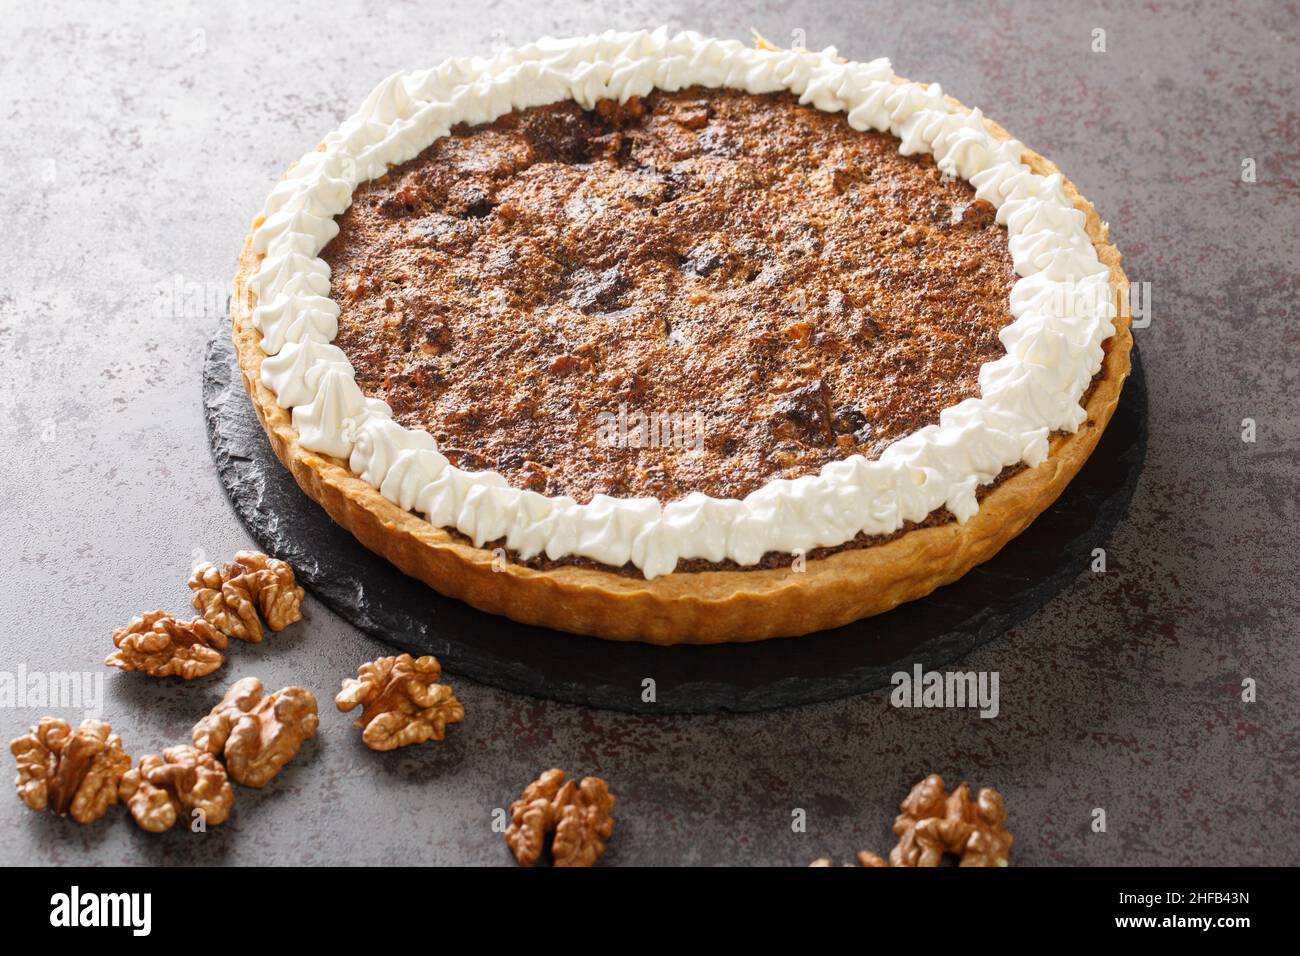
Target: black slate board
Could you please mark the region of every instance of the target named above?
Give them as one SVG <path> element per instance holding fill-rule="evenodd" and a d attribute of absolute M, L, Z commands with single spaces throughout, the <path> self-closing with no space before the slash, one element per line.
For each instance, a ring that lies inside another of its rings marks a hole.
<path fill-rule="evenodd" d="M 1031 615 L 1088 569 L 1093 548 L 1101 547 L 1128 507 L 1145 454 L 1147 393 L 1141 364 L 1135 348 L 1132 373 L 1115 414 L 1094 455 L 1058 501 L 996 556 L 955 583 L 883 615 L 819 634 L 740 645 L 666 648 L 605 641 L 518 624 L 440 595 L 368 551 L 304 494 L 275 457 L 241 384 L 227 322 L 207 347 L 202 393 L 214 460 L 234 508 L 261 548 L 292 563 L 301 582 L 322 602 L 355 626 L 400 650 L 437 655 L 447 671 L 513 692 L 615 710 L 668 713 L 763 710 L 860 694 L 889 685 L 891 674 L 919 663 L 931 670 L 953 662 Z M 643 680 L 655 680 L 655 703 L 642 702 Z"/>

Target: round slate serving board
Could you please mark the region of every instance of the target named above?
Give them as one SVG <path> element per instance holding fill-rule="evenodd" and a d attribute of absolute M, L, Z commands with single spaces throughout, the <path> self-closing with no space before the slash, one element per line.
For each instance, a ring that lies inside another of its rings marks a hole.
<path fill-rule="evenodd" d="M 436 655 L 447 671 L 514 692 L 616 710 L 679 713 L 761 710 L 861 694 L 890 684 L 891 675 L 919 663 L 932 670 L 954 661 L 1030 616 L 1089 567 L 1092 549 L 1102 545 L 1127 508 L 1142 464 L 1146 441 L 1146 386 L 1137 350 L 1133 351 L 1133 370 L 1113 419 L 1093 455 L 1059 500 L 996 556 L 947 587 L 881 615 L 818 634 L 739 645 L 665 647 L 605 641 L 518 624 L 442 596 L 368 551 L 303 493 L 275 457 L 241 384 L 227 322 L 208 346 L 204 364 L 203 397 L 212 451 L 222 482 L 237 513 L 263 551 L 290 561 L 303 585 L 344 619 L 384 642 L 411 653 Z M 655 702 L 642 702 L 643 681 L 654 679 Z"/>

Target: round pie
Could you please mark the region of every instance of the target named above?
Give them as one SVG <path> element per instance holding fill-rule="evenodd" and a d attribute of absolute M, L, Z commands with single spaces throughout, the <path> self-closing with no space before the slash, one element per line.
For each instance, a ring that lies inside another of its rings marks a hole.
<path fill-rule="evenodd" d="M 231 317 L 244 382 L 276 453 L 304 490 L 364 544 L 440 592 L 522 622 L 609 638 L 669 643 L 755 640 L 831 628 L 923 596 L 992 556 L 1055 499 L 1087 459 L 1113 412 L 1129 367 L 1126 279 L 1098 214 L 1052 164 L 938 88 L 896 78 L 888 61 L 846 62 L 833 51 L 783 50 L 660 30 L 549 41 L 388 78 L 343 125 L 289 170 L 255 220 L 241 257 Z"/>

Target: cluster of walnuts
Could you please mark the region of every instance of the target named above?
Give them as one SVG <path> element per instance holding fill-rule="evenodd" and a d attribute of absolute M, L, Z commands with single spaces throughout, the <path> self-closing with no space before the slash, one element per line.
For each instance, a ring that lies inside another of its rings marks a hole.
<path fill-rule="evenodd" d="M 943 777 L 933 773 L 914 786 L 900 806 L 901 813 L 895 819 L 893 830 L 899 841 L 889 855 L 889 862 L 876 855 L 865 851 L 857 854 L 857 865 L 867 867 L 939 867 L 946 854 L 958 857 L 962 867 L 1006 867 L 1013 838 L 1006 828 L 1006 813 L 1003 799 L 997 791 L 985 787 L 974 800 L 968 785 L 963 783 L 948 795 Z M 817 867 L 834 865 L 829 859 L 820 859 L 809 865 Z"/>
<path fill-rule="evenodd" d="M 192 742 L 144 756 L 134 767 L 119 738 L 103 721 L 86 720 L 75 730 L 63 719 L 46 717 L 10 745 L 18 765 L 17 788 L 20 798 L 35 811 L 51 810 L 84 824 L 94 822 L 121 800 L 141 828 L 154 833 L 168 830 L 183 818 L 190 818 L 196 830 L 227 821 L 235 798 L 230 781 L 254 788 L 264 787 L 315 733 L 319 723 L 315 696 L 303 687 L 287 687 L 268 695 L 257 678 L 245 678 L 232 686 L 220 703 L 192 729 Z M 202 613 L 186 622 L 161 609 L 140 616 L 113 633 L 114 652 L 105 661 L 110 666 L 155 677 L 177 676 L 187 680 L 211 674 L 222 665 L 229 638 L 259 643 L 266 628 L 276 632 L 301 619 L 302 592 L 288 563 L 253 551 L 242 551 L 220 568 L 206 562 L 195 568 L 189 582 L 193 606 Z"/>
<path fill-rule="evenodd" d="M 70 815 L 79 823 L 92 823 L 121 799 L 139 825 L 152 833 L 168 830 L 183 818 L 201 816 L 203 827 L 225 823 L 235 800 L 230 781 L 256 789 L 267 785 L 319 729 L 318 703 L 310 689 L 292 686 L 267 694 L 259 678 L 246 677 L 233 684 L 219 703 L 192 727 L 191 741 L 142 758 L 134 769 L 118 735 L 103 721 L 87 720 L 75 732 L 65 720 L 48 716 L 10 746 L 18 764 L 17 793 L 32 809 Z M 448 686 L 437 682 L 442 672 L 436 658 L 402 655 L 362 664 L 358 678 L 345 680 L 336 702 L 341 712 L 363 707 L 356 724 L 363 728 L 363 741 L 374 750 L 386 750 L 445 737 L 447 724 L 463 721 L 465 709 Z"/>
<path fill-rule="evenodd" d="M 233 783 L 255 788 L 265 787 L 319 729 L 318 701 L 310 690 L 292 685 L 268 694 L 258 678 L 247 677 L 232 684 L 220 702 L 192 728 L 191 741 L 141 758 L 136 766 L 108 723 L 88 719 L 75 729 L 65 720 L 47 716 L 10 745 L 18 766 L 16 785 L 20 798 L 32 809 L 66 815 L 83 824 L 99 820 L 114 803 L 124 802 L 141 829 L 161 833 L 188 817 L 196 830 L 227 821 L 234 803 Z M 259 643 L 267 630 L 278 631 L 301 619 L 302 592 L 288 563 L 257 552 L 242 551 L 222 567 L 206 563 L 196 567 L 189 582 L 199 615 L 186 623 L 161 610 L 142 615 L 113 634 L 115 649 L 106 664 L 155 677 L 179 676 L 185 680 L 205 676 L 220 668 L 230 638 Z M 336 704 L 342 712 L 362 707 L 356 723 L 367 746 L 381 751 L 445 737 L 447 724 L 463 721 L 464 709 L 449 686 L 439 683 L 441 668 L 435 657 L 404 654 L 362 664 L 358 678 L 344 680 Z"/>
<path fill-rule="evenodd" d="M 229 638 L 256 643 L 263 639 L 265 627 L 277 632 L 300 620 L 303 593 L 289 564 L 256 551 L 239 551 L 234 560 L 220 567 L 205 562 L 194 569 L 188 584 L 193 592 L 192 605 L 202 613 L 186 622 L 160 609 L 137 617 L 111 635 L 116 649 L 104 663 L 128 672 L 141 672 L 153 677 L 178 676 L 185 680 L 206 676 L 222 666 Z"/>
<path fill-rule="evenodd" d="M 75 731 L 66 720 L 47 716 L 10 745 L 18 766 L 16 785 L 19 796 L 31 809 L 69 815 L 78 823 L 89 824 L 101 818 L 119 800 L 125 803 L 138 826 L 150 832 L 164 832 L 184 818 L 195 822 L 196 830 L 226 822 L 235 801 L 230 779 L 255 789 L 266 785 L 318 729 L 316 698 L 307 689 L 293 686 L 265 696 L 256 677 L 237 682 L 218 706 L 192 729 L 193 744 L 178 745 L 140 758 L 136 767 L 108 723 L 87 719 Z"/>
<path fill-rule="evenodd" d="M 11 746 L 19 762 L 18 793 L 33 809 L 69 813 L 80 823 L 94 822 L 121 798 L 141 828 L 157 833 L 171 828 L 182 816 L 201 814 L 205 824 L 224 823 L 235 800 L 230 779 L 245 786 L 264 787 L 319 728 L 316 697 L 307 689 L 293 686 L 266 695 L 259 679 L 249 677 L 232 684 L 222 701 L 192 729 L 193 742 L 142 758 L 136 768 L 107 724 L 87 720 L 76 733 L 62 720 L 47 718 Z M 266 628 L 276 632 L 301 619 L 302 592 L 288 563 L 256 552 L 242 551 L 221 568 L 207 562 L 195 568 L 189 581 L 198 615 L 186 623 L 161 609 L 138 617 L 112 634 L 115 650 L 104 663 L 124 671 L 189 680 L 211 674 L 222 666 L 229 639 L 260 643 Z M 335 704 L 342 713 L 360 709 L 355 722 L 366 746 L 379 752 L 444 738 L 448 725 L 464 721 L 465 708 L 442 678 L 437 658 L 404 653 L 361 664 L 356 678 L 344 679 Z M 563 771 L 548 770 L 513 804 L 506 842 L 522 864 L 531 865 L 540 857 L 552 832 L 551 855 L 557 866 L 591 866 L 601 857 L 613 829 L 613 797 L 602 779 L 591 777 L 565 783 Z M 88 757 L 97 741 L 96 762 Z"/>
<path fill-rule="evenodd" d="M 234 683 L 218 705 L 191 729 L 192 744 L 169 747 L 160 754 L 146 756 L 122 778 L 120 794 L 138 825 L 149 832 L 164 832 L 183 817 L 202 819 L 204 826 L 225 823 L 234 804 L 234 792 L 229 780 L 253 788 L 261 788 L 271 781 L 316 731 L 319 724 L 316 699 L 309 689 L 290 686 L 266 695 L 260 680 L 251 676 Z"/>

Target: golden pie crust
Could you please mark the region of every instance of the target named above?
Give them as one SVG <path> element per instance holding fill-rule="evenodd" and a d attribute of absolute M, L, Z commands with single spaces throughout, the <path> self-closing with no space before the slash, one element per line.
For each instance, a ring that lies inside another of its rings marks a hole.
<path fill-rule="evenodd" d="M 952 521 L 910 530 L 876 544 L 807 560 L 801 572 L 789 568 L 680 572 L 647 579 L 575 564 L 542 569 L 495 561 L 493 551 L 481 549 L 388 501 L 374 488 L 352 474 L 346 461 L 301 448 L 289 413 L 260 381 L 260 335 L 250 321 L 257 299 L 247 286 L 260 264 L 250 233 L 242 251 L 231 304 L 233 331 L 243 382 L 276 454 L 308 496 L 368 548 L 441 593 L 519 622 L 615 640 L 637 640 L 656 644 L 741 642 L 811 633 L 881 613 L 953 581 L 991 557 L 1055 501 L 1092 452 L 1113 413 L 1130 368 L 1131 332 L 1124 309 L 1115 321 L 1115 334 L 1104 342 L 1104 361 L 1085 403 L 1087 418 L 1075 433 L 1051 435 L 1048 458 L 1038 467 L 1020 469 L 983 496 L 978 512 L 964 524 Z M 1086 217 L 1086 229 L 1101 262 L 1109 267 L 1111 285 L 1119 303 L 1127 302 L 1128 281 L 1096 209 L 1065 179 L 1064 192 Z M 1055 165 L 1026 147 L 1021 157 L 1034 173 L 1045 176 L 1060 172 Z M 989 133 L 1006 141 L 1012 138 L 1001 126 L 984 119 Z M 971 111 L 949 97 L 955 109 Z"/>

